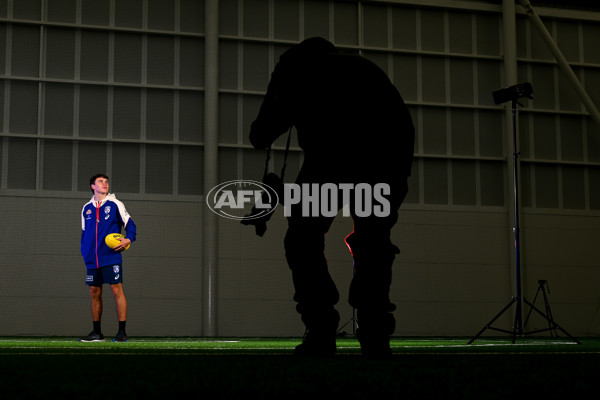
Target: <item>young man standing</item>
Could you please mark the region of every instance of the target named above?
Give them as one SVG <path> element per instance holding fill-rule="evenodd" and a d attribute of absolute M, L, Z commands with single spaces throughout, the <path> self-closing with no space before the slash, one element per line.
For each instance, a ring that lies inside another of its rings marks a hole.
<path fill-rule="evenodd" d="M 109 178 L 103 174 L 96 174 L 90 180 L 90 186 L 93 193 L 91 200 L 84 205 L 81 216 L 82 226 L 81 251 L 87 270 L 86 283 L 89 287 L 90 292 L 93 323 L 93 331 L 79 341 L 94 342 L 104 341 L 104 336 L 101 329 L 101 320 L 103 308 L 102 295 L 103 284 L 109 284 L 115 299 L 119 325 L 119 329 L 113 341 L 122 342 L 128 341 L 126 329 L 127 302 L 122 285 L 123 273 L 121 252 L 127 249 L 130 244 L 136 240 L 136 226 L 122 202 L 116 199 L 114 194 L 109 193 Z M 105 238 L 108 234 L 121 233 L 121 228 L 125 228 L 125 238 L 120 240 L 120 244 L 112 249 L 106 245 Z"/>

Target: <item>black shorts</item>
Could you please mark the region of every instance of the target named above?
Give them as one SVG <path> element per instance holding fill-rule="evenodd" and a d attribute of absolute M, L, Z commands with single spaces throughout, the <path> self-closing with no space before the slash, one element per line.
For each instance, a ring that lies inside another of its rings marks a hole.
<path fill-rule="evenodd" d="M 86 284 L 90 286 L 102 286 L 102 284 L 117 284 L 122 283 L 123 273 L 121 264 L 116 264 L 94 269 L 87 269 Z"/>

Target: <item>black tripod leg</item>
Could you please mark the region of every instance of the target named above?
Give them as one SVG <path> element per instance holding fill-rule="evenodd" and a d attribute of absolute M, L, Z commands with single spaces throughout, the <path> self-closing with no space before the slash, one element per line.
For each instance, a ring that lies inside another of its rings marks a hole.
<path fill-rule="evenodd" d="M 524 330 L 527 325 L 527 324 L 532 312 L 532 311 L 531 307 L 527 315 L 527 316 L 523 325 L 523 328 Z M 543 290 L 541 285 L 540 285 L 532 302 L 534 305 L 535 303 L 537 298 L 540 292 L 541 291 Z M 544 296 L 545 298 L 545 294 L 544 292 Z"/>
<path fill-rule="evenodd" d="M 473 342 L 486 330 L 503 314 L 506 310 L 512 306 L 517 299 L 513 298 L 511 302 L 506 305 L 495 317 L 478 332 L 467 344 L 471 344 Z"/>
<path fill-rule="evenodd" d="M 552 319 L 550 318 L 540 310 L 537 308 L 532 304 L 526 300 L 522 300 L 527 304 L 534 310 L 543 317 L 556 328 L 557 328 L 562 332 L 565 334 L 572 340 L 578 344 L 581 344 L 581 342 L 575 338 L 565 330 Z"/>
<path fill-rule="evenodd" d="M 546 314 L 549 318 L 549 319 L 553 321 L 553 318 L 552 313 L 550 307 L 549 301 L 548 301 L 546 293 L 543 287 L 542 285 L 542 291 L 544 302 L 546 313 Z M 548 322 L 551 335 L 552 336 L 558 336 L 557 332 L 556 331 L 556 327 L 551 325 L 553 324 L 549 322 Z M 532 303 L 535 304 L 535 301 Z"/>
<path fill-rule="evenodd" d="M 358 325 L 358 323 L 356 317 L 356 309 L 353 308 L 353 311 L 352 318 L 345 323 L 337 330 L 336 335 L 339 335 L 345 332 L 341 331 L 349 324 L 352 323 L 352 330 L 353 336 L 356 336 Z"/>

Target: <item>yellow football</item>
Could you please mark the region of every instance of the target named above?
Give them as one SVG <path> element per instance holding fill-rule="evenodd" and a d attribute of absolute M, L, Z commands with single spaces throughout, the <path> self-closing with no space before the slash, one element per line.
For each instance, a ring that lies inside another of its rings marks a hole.
<path fill-rule="evenodd" d="M 117 233 L 111 233 L 105 237 L 105 242 L 107 246 L 111 248 L 111 249 L 116 247 L 120 244 L 120 240 L 118 239 L 124 239 L 125 237 L 124 235 Z M 126 250 L 131 246 L 129 245 L 124 249 Z"/>

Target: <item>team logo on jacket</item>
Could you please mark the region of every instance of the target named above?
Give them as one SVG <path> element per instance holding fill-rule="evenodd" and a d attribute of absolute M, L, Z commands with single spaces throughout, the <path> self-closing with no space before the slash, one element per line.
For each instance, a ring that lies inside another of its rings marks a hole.
<path fill-rule="evenodd" d="M 110 206 L 106 206 L 104 210 L 105 212 L 105 214 L 109 214 L 111 210 L 111 207 Z"/>

